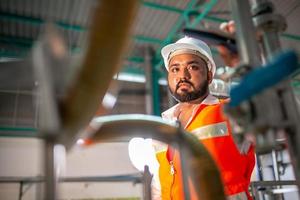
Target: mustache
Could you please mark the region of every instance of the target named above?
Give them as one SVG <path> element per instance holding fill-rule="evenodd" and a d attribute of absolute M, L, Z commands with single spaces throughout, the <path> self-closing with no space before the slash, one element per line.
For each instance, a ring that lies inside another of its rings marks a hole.
<path fill-rule="evenodd" d="M 185 80 L 180 80 L 176 85 L 176 90 L 174 91 L 177 91 L 180 85 L 180 84 L 185 83 L 189 84 L 193 87 L 194 87 L 193 83 L 189 82 L 191 81 Z"/>

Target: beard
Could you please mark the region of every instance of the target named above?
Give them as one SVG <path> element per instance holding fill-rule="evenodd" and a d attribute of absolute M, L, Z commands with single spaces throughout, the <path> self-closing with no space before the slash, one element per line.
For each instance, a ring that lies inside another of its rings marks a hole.
<path fill-rule="evenodd" d="M 208 80 L 206 80 L 198 87 L 200 88 L 195 88 L 193 84 L 192 83 L 188 81 L 184 81 L 177 83 L 175 91 L 172 91 L 169 86 L 169 89 L 174 99 L 178 102 L 187 102 L 195 100 L 200 98 L 207 94 L 208 90 L 208 86 L 209 86 Z M 179 85 L 180 83 L 184 83 L 182 82 L 190 84 L 193 88 L 194 90 L 190 92 L 184 92 L 184 91 L 180 94 L 178 93 Z"/>

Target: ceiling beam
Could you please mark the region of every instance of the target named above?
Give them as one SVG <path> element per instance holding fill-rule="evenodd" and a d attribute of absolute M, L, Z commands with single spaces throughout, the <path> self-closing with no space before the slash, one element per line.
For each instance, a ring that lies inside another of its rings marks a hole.
<path fill-rule="evenodd" d="M 3 58 L 17 58 L 24 57 L 26 54 L 26 52 L 22 51 L 21 52 L 9 50 L 0 50 L 0 59 Z"/>
<path fill-rule="evenodd" d="M 0 20 L 8 20 L 17 22 L 28 23 L 34 25 L 41 25 L 45 23 L 46 21 L 40 18 L 25 16 L 20 15 L 16 14 L 1 12 L 0 15 Z M 185 10 L 170 6 L 167 6 L 151 2 L 143 1 L 142 0 L 142 5 L 149 7 L 153 9 L 157 9 L 171 12 L 175 12 L 180 14 L 184 14 Z M 65 22 L 58 21 L 54 23 L 60 27 L 66 30 L 80 31 L 87 31 L 87 28 L 79 25 L 75 25 L 69 24 Z M 148 37 L 144 36 L 133 36 L 133 37 L 136 41 L 140 41 L 144 42 L 161 44 L 162 40 L 155 38 Z M 225 22 L 228 20 L 226 19 L 220 18 L 213 16 L 209 15 L 205 15 L 203 19 L 219 23 Z M 298 35 L 284 33 L 280 35 L 284 38 L 285 38 L 293 40 L 300 41 L 300 36 Z M 202 14 L 196 10 L 192 9 L 188 11 L 194 13 L 192 14 L 198 13 L 198 16 Z M 188 13 L 185 14 L 188 15 Z"/>
<path fill-rule="evenodd" d="M 192 0 L 191 0 L 184 11 L 179 18 L 175 24 L 171 29 L 169 32 L 169 33 L 163 42 L 160 46 L 156 51 L 155 54 L 155 58 L 161 57 L 160 56 L 160 52 L 161 48 L 171 42 L 184 23 L 187 15 L 188 15 L 189 12 L 193 10 L 196 5 L 197 5 L 198 1 Z M 204 11 L 198 16 L 196 18 L 190 26 L 190 28 L 192 28 L 198 24 L 208 13 L 213 7 L 217 2 L 217 0 L 211 0 L 211 1 L 205 4 L 204 5 Z M 161 58 L 159 63 L 155 65 L 155 68 L 158 69 L 163 65 L 163 61 Z"/>
<path fill-rule="evenodd" d="M 1 43 L 7 45 L 8 45 L 14 48 L 18 48 L 14 51 L 17 52 L 25 52 L 29 50 L 30 50 L 33 45 L 35 41 L 34 39 L 30 38 L 19 37 L 13 36 L 9 36 L 1 34 L 0 35 L 0 45 Z M 81 48 L 73 45 L 72 47 L 71 45 L 71 52 L 73 53 L 77 53 L 81 51 Z"/>
<path fill-rule="evenodd" d="M 5 131 L 5 132 L 10 131 L 14 131 L 29 132 L 37 132 L 37 129 L 36 128 L 26 127 L 15 127 L 1 126 L 0 129 L 0 131 Z"/>
<path fill-rule="evenodd" d="M 294 35 L 286 33 L 282 33 L 281 35 L 284 39 L 285 38 L 293 40 L 300 41 L 300 36 L 296 35 Z"/>
<path fill-rule="evenodd" d="M 25 38 L 21 37 L 23 38 L 13 36 L 9 36 L 1 34 L 0 35 L 0 43 L 10 44 L 8 45 L 13 46 L 15 46 L 19 48 L 24 48 L 28 49 L 31 48 L 32 45 L 34 41 L 33 39 Z"/>
<path fill-rule="evenodd" d="M 3 20 L 8 20 L 17 22 L 28 23 L 34 25 L 39 25 L 37 26 L 43 25 L 46 21 L 40 18 L 25 16 L 16 14 L 0 12 L 0 19 Z M 88 29 L 84 27 L 79 25 L 74 25 L 59 21 L 56 22 L 53 22 L 57 25 L 62 28 L 68 30 L 81 31 L 85 31 Z"/>
<path fill-rule="evenodd" d="M 135 56 L 127 58 L 127 61 L 131 62 L 140 63 L 144 63 L 144 58 L 142 57 L 136 57 Z"/>
<path fill-rule="evenodd" d="M 26 55 L 26 52 L 28 52 L 32 46 L 35 40 L 29 38 L 25 38 L 8 36 L 0 34 L 0 43 L 9 45 L 12 47 L 16 47 L 17 49 L 13 51 L 14 50 L 7 51 L 6 49 L 5 51 L 1 50 L 0 53 L 0 57 L 14 57 L 12 58 L 22 57 Z M 142 63 L 144 62 L 144 58 L 142 57 L 133 56 L 126 59 L 130 62 L 138 63 Z M 72 53 L 77 53 L 81 52 L 82 49 L 79 47 L 74 46 L 73 48 L 72 46 Z"/>
<path fill-rule="evenodd" d="M 151 2 L 146 1 L 142 1 L 142 4 L 147 7 L 154 9 L 156 9 L 170 12 L 174 12 L 179 14 L 183 14 L 185 10 L 174 7 L 168 6 L 163 5 Z M 220 23 L 226 22 L 229 20 L 222 18 L 220 18 L 215 16 L 209 15 L 205 15 L 204 18 L 205 20 Z M 300 36 L 298 35 L 290 34 L 286 33 L 282 33 L 281 36 L 281 37 L 293 40 L 300 41 Z M 190 9 L 190 14 L 191 12 L 194 16 L 195 14 L 199 15 L 202 14 L 197 10 Z"/>
<path fill-rule="evenodd" d="M 183 10 L 172 6 L 168 6 L 159 4 L 152 2 L 145 1 L 141 1 L 143 6 L 148 7 L 154 9 L 162 10 L 164 11 L 175 12 L 181 14 L 185 11 Z"/>
<path fill-rule="evenodd" d="M 1 126 L 0 129 L 0 137 L 28 137 L 30 138 L 35 137 L 39 137 L 38 133 L 37 128 L 29 127 L 17 127 Z"/>
<path fill-rule="evenodd" d="M 171 29 L 166 37 L 158 49 L 155 53 L 155 57 L 159 57 L 160 51 L 162 47 L 171 42 L 173 38 L 177 33 L 185 21 L 185 17 L 187 16 L 188 12 L 194 8 L 198 2 L 197 0 L 191 0 L 186 7 L 186 8 L 183 13 L 182 13 L 177 21 Z"/>
<path fill-rule="evenodd" d="M 156 43 L 159 44 L 163 41 L 161 39 L 153 38 L 140 35 L 135 35 L 137 36 L 133 36 L 133 39 L 137 41 L 152 43 Z"/>
<path fill-rule="evenodd" d="M 26 23 L 33 25 L 37 25 L 38 26 L 42 25 L 47 22 L 46 21 L 42 19 L 33 17 L 23 16 L 15 14 L 1 12 L 0 15 L 0 20 L 5 20 L 17 22 Z M 78 31 L 81 32 L 89 30 L 85 27 L 78 25 L 72 25 L 64 22 L 58 21 L 54 23 L 57 25 L 57 26 L 66 30 Z M 137 41 L 152 43 L 158 43 L 158 44 L 162 42 L 160 39 L 148 37 L 140 35 L 135 35 L 137 36 L 133 36 L 133 39 Z"/>
<path fill-rule="evenodd" d="M 217 3 L 217 0 L 212 0 L 208 3 L 203 5 L 203 10 L 200 14 L 199 12 L 198 16 L 193 20 L 192 24 L 189 25 L 189 28 L 192 28 L 199 24 L 208 14 Z"/>

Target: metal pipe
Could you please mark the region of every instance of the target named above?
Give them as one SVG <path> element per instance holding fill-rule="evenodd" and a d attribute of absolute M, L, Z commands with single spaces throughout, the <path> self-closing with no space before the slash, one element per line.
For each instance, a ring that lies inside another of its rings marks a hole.
<path fill-rule="evenodd" d="M 18 200 L 22 200 L 23 192 L 23 183 L 21 180 L 19 190 Z"/>
<path fill-rule="evenodd" d="M 135 0 L 120 1 L 118 0 L 105 0 L 101 1 L 98 1 L 98 5 L 94 11 L 94 17 L 91 26 L 89 38 L 89 42 L 85 58 L 77 78 L 74 82 L 72 86 L 67 92 L 61 106 L 63 133 L 60 137 L 60 142 L 64 144 L 68 148 L 73 145 L 76 139 L 77 133 L 79 130 L 85 128 L 95 113 L 104 95 L 107 90 L 113 76 L 117 71 L 130 35 L 130 28 L 133 23 L 133 20 L 137 12 L 139 1 Z"/>
<path fill-rule="evenodd" d="M 281 49 L 280 41 L 279 37 L 279 33 L 283 32 L 286 28 L 286 22 L 283 16 L 274 13 L 274 7 L 272 2 L 267 0 L 256 0 L 252 1 L 252 11 L 254 15 L 253 20 L 254 25 L 261 38 L 262 44 L 263 42 L 264 53 L 264 57 L 268 59 L 269 61 L 273 59 L 274 59 L 274 57 Z"/>
<path fill-rule="evenodd" d="M 141 183 L 142 181 L 142 174 L 138 173 L 134 173 L 136 174 L 130 174 L 111 176 L 88 176 L 68 177 L 61 177 L 57 180 L 60 182 L 126 182 Z M 20 183 L 26 184 L 41 183 L 45 182 L 45 177 L 41 176 L 31 177 L 13 177 L 7 176 L 9 177 L 0 177 L 0 184 L 7 183 Z"/>
<path fill-rule="evenodd" d="M 262 35 L 265 52 L 265 57 L 266 57 L 270 60 L 274 58 L 274 55 L 278 54 L 281 49 L 281 47 L 279 39 L 279 33 L 274 31 L 271 31 L 267 32 L 267 31 L 262 34 Z"/>
<path fill-rule="evenodd" d="M 46 139 L 45 144 L 44 160 L 45 166 L 45 173 L 46 177 L 45 182 L 45 196 L 44 196 L 46 200 L 56 200 L 57 198 L 57 178 L 56 173 L 54 149 L 55 144 L 53 139 Z"/>
<path fill-rule="evenodd" d="M 271 153 L 272 159 L 273 169 L 274 177 L 275 181 L 280 181 L 280 177 L 279 172 L 277 158 L 277 154 L 276 150 L 273 149 Z M 284 200 L 284 198 L 283 194 L 277 194 L 276 198 L 278 199 L 276 200 Z M 280 186 L 276 186 L 275 188 L 280 189 L 282 189 L 282 186 L 278 185 Z"/>
<path fill-rule="evenodd" d="M 144 165 L 143 181 L 143 192 L 144 200 L 151 200 L 152 198 L 151 189 L 152 175 L 149 170 L 149 167 L 146 165 L 145 167 Z"/>
<path fill-rule="evenodd" d="M 268 2 L 268 0 L 250 0 L 251 5 L 263 4 Z"/>
<path fill-rule="evenodd" d="M 170 144 L 178 144 L 173 147 L 178 148 L 179 144 L 183 150 L 184 156 L 187 162 L 188 171 L 184 171 L 191 180 L 194 186 L 196 187 L 198 199 L 205 200 L 224 200 L 225 198 L 223 187 L 218 169 L 210 155 L 202 144 L 191 134 L 181 129 L 179 129 L 172 124 L 165 122 L 159 117 L 144 115 L 129 115 L 125 115 L 107 116 L 95 118 L 90 126 L 95 130 L 91 132 L 87 132 L 82 135 L 91 139 L 95 142 L 99 142 L 110 141 L 118 138 L 124 140 L 128 141 L 133 137 L 139 136 L 140 137 L 151 138 Z"/>
<path fill-rule="evenodd" d="M 274 177 L 275 181 L 279 181 L 280 179 L 278 168 L 277 155 L 277 154 L 276 150 L 273 149 L 271 153 L 272 157 L 273 169 Z"/>
<path fill-rule="evenodd" d="M 297 185 L 297 182 L 294 180 L 283 180 L 279 181 L 255 181 L 251 182 L 251 186 L 252 185 L 255 187 L 268 187 L 281 186 L 296 185 Z"/>
<path fill-rule="evenodd" d="M 146 113 L 150 115 L 154 114 L 154 109 L 153 94 L 153 86 L 152 88 L 153 83 L 152 72 L 153 74 L 152 65 L 152 50 L 150 46 L 147 46 L 145 49 L 145 63 L 145 76 L 146 80 L 145 85 L 146 93 L 145 97 L 146 109 Z"/>
<path fill-rule="evenodd" d="M 258 66 L 261 64 L 260 59 L 258 54 L 259 50 L 255 36 L 255 30 L 253 25 L 252 18 L 250 11 L 250 6 L 248 0 L 231 0 L 230 2 L 231 4 L 232 16 L 235 22 L 236 26 L 236 33 L 238 44 L 238 48 L 241 59 L 242 64 L 253 67 Z"/>

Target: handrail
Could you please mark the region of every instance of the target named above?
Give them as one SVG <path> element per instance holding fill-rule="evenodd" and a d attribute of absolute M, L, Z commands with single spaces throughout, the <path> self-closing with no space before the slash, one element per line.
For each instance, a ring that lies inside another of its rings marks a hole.
<path fill-rule="evenodd" d="M 182 163 L 187 166 L 187 171 L 182 174 L 187 174 L 191 180 L 197 191 L 198 199 L 205 200 L 224 200 L 225 198 L 223 187 L 218 169 L 215 163 L 203 145 L 199 142 L 197 138 L 183 130 L 176 127 L 172 124 L 165 122 L 159 117 L 143 115 L 128 114 L 130 115 L 119 115 L 102 117 L 98 117 L 94 119 L 91 125 L 94 130 L 89 132 L 85 132 L 83 135 L 95 142 L 101 142 L 118 138 L 129 139 L 136 136 L 148 138 L 148 137 L 170 144 L 178 144 L 173 147 L 179 148 Z M 183 181 L 187 180 L 187 176 L 183 176 Z"/>
<path fill-rule="evenodd" d="M 142 176 L 139 172 L 134 174 L 129 174 L 110 176 L 88 176 L 68 177 L 59 177 L 58 181 L 61 182 L 127 182 L 140 183 L 142 178 Z M 0 184 L 3 183 L 21 183 L 19 182 L 28 183 L 36 183 L 45 182 L 45 177 L 41 176 L 29 177 L 16 177 L 8 176 L 6 177 L 0 177 Z"/>

